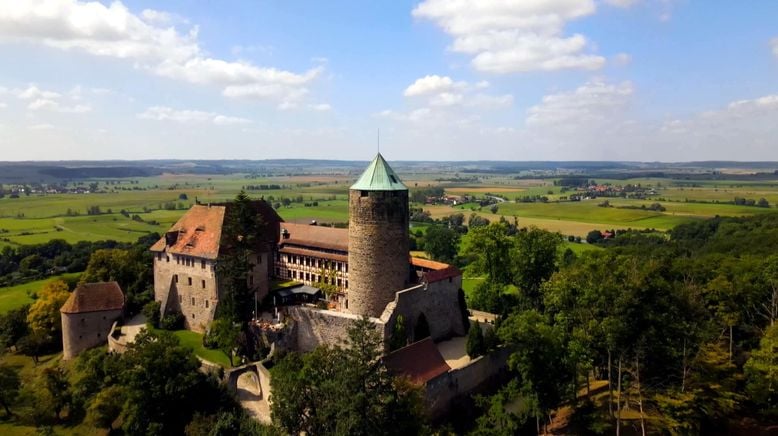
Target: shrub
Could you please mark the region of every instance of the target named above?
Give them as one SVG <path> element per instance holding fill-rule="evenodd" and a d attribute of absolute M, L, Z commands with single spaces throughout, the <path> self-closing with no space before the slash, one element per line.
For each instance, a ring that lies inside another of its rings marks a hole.
<path fill-rule="evenodd" d="M 146 319 L 148 324 L 152 325 L 155 328 L 159 328 L 160 324 L 161 312 L 160 314 L 161 307 L 161 303 L 157 301 L 150 301 L 143 306 L 142 312 Z"/>
<path fill-rule="evenodd" d="M 178 312 L 174 312 L 165 315 L 160 322 L 160 327 L 165 330 L 177 330 L 183 327 L 183 323 L 184 319 L 182 314 Z"/>

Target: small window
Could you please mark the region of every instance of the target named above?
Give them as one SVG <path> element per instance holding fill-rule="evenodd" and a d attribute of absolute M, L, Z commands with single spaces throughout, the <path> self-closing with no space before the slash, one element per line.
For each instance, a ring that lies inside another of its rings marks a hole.
<path fill-rule="evenodd" d="M 209 300 L 206 299 L 205 302 L 205 307 L 208 308 L 209 308 Z"/>
<path fill-rule="evenodd" d="M 97 337 L 100 338 L 101 336 L 101 334 L 99 333 L 97 333 Z"/>
<path fill-rule="evenodd" d="M 202 285 L 202 288 L 205 288 L 206 287 L 206 283 L 205 280 L 203 280 L 201 281 Z"/>
<path fill-rule="evenodd" d="M 281 275 L 280 272 L 280 268 L 275 268 L 275 274 L 276 276 L 280 276 Z"/>
<path fill-rule="evenodd" d="M 82 337 L 83 336 L 79 335 L 79 339 L 82 339 Z"/>
<path fill-rule="evenodd" d="M 363 197 L 368 197 L 368 191 L 364 190 L 363 189 L 360 193 L 360 196 Z"/>
<path fill-rule="evenodd" d="M 174 276 L 174 282 L 177 283 L 179 282 L 179 279 L 177 274 L 175 275 Z"/>
<path fill-rule="evenodd" d="M 201 260 L 201 268 L 204 269 L 206 268 L 206 262 L 205 260 Z"/>
<path fill-rule="evenodd" d="M 188 277 L 188 285 L 191 286 L 192 284 L 192 278 L 190 277 Z"/>
<path fill-rule="evenodd" d="M 349 284 L 348 285 L 348 280 L 346 280 L 345 283 L 345 288 L 348 288 Z"/>
<path fill-rule="evenodd" d="M 337 286 L 340 287 L 342 286 L 342 281 L 339 277 L 339 279 L 337 279 Z"/>
<path fill-rule="evenodd" d="M 254 285 L 254 277 L 255 276 L 251 275 L 249 277 L 249 285 L 252 286 Z"/>
<path fill-rule="evenodd" d="M 195 306 L 193 305 L 195 305 L 195 299 L 193 296 L 191 299 L 191 305 Z"/>
<path fill-rule="evenodd" d="M 196 314 L 192 313 L 192 319 L 195 319 L 195 315 Z"/>
<path fill-rule="evenodd" d="M 310 275 L 309 273 L 305 273 L 305 279 L 306 281 L 310 281 Z"/>
<path fill-rule="evenodd" d="M 170 256 L 167 256 L 166 254 L 166 260 L 169 264 L 170 260 Z"/>

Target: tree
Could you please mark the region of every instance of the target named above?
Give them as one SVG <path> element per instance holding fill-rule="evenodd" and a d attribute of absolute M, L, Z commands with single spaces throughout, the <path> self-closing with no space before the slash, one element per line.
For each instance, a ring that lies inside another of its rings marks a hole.
<path fill-rule="evenodd" d="M 508 235 L 508 226 L 500 223 L 493 223 L 486 226 L 473 227 L 464 238 L 462 250 L 463 255 L 469 262 L 467 269 L 472 276 L 487 276 L 488 280 L 497 284 L 507 284 L 511 282 L 511 269 L 505 267 L 511 263 L 510 252 L 513 242 Z"/>
<path fill-rule="evenodd" d="M 19 369 L 4 363 L 0 363 L 0 404 L 4 409 L 7 416 L 12 416 L 12 412 L 9 405 L 13 404 L 19 394 L 19 390 L 21 385 L 21 381 L 19 375 Z"/>
<path fill-rule="evenodd" d="M 20 308 L 10 310 L 4 314 L 0 314 L 0 350 L 2 350 L 16 344 L 20 339 L 29 333 L 29 327 L 27 323 L 27 318 L 30 305 L 26 305 Z"/>
<path fill-rule="evenodd" d="M 746 376 L 746 391 L 754 402 L 762 408 L 766 415 L 778 417 L 778 324 L 767 329 L 763 337 L 760 341 L 759 348 L 752 351 L 750 356 L 744 367 L 744 372 Z"/>
<path fill-rule="evenodd" d="M 392 330 L 389 346 L 390 352 L 406 346 L 408 342 L 408 335 L 405 323 L 405 317 L 402 315 L 398 315 Z"/>
<path fill-rule="evenodd" d="M 490 208 L 490 210 L 492 214 L 496 214 L 497 213 L 499 208 L 497 204 L 493 204 Z"/>
<path fill-rule="evenodd" d="M 45 368 L 42 373 L 44 385 L 51 399 L 51 405 L 55 414 L 55 418 L 59 421 L 61 411 L 71 403 L 70 385 L 67 378 L 67 374 L 62 367 L 53 367 Z"/>
<path fill-rule="evenodd" d="M 97 427 L 104 428 L 113 429 L 113 423 L 119 416 L 124 405 L 125 397 L 125 391 L 122 386 L 114 385 L 102 390 L 93 398 L 89 405 L 87 412 L 86 420 Z"/>
<path fill-rule="evenodd" d="M 593 230 L 588 233 L 587 232 L 586 241 L 587 243 L 592 244 L 599 242 L 602 238 L 602 233 L 598 230 Z"/>
<path fill-rule="evenodd" d="M 528 298 L 538 307 L 540 303 L 539 289 L 542 283 L 550 278 L 557 268 L 557 256 L 559 244 L 563 241 L 561 235 L 532 227 L 528 231 L 519 233 L 516 237 L 517 241 L 512 258 L 515 277 L 515 282 Z"/>
<path fill-rule="evenodd" d="M 146 319 L 146 322 L 155 328 L 159 328 L 161 319 L 161 303 L 157 301 L 150 301 L 144 305 L 142 313 Z"/>
<path fill-rule="evenodd" d="M 441 226 L 432 226 L 428 228 L 424 238 L 425 242 L 424 248 L 429 257 L 435 260 L 448 263 L 453 263 L 458 252 L 460 237 L 459 233 L 447 227 Z"/>
<path fill-rule="evenodd" d="M 548 413 L 560 403 L 563 398 L 567 398 L 571 390 L 572 375 L 564 360 L 565 352 L 564 345 L 562 341 L 563 335 L 559 328 L 550 325 L 543 315 L 534 310 L 511 314 L 500 325 L 498 335 L 503 342 L 514 347 L 515 351 L 510 356 L 508 362 L 509 368 L 516 372 L 519 391 L 526 401 L 530 416 L 544 420 Z"/>
<path fill-rule="evenodd" d="M 118 381 L 126 390 L 126 401 L 122 409 L 123 422 L 122 427 L 125 432 L 131 434 L 145 434 L 152 433 L 165 434 L 180 432 L 189 420 L 203 398 L 199 392 L 204 377 L 198 370 L 200 366 L 191 349 L 181 346 L 176 337 L 167 332 L 151 333 L 143 329 L 121 357 L 121 368 Z"/>
<path fill-rule="evenodd" d="M 240 326 L 225 318 L 226 319 L 217 319 L 212 322 L 210 330 L 208 334 L 209 341 L 227 357 L 230 362 L 231 366 L 234 366 L 233 361 L 234 354 L 237 347 L 238 340 L 241 330 Z"/>
<path fill-rule="evenodd" d="M 479 323 L 473 323 L 470 327 L 467 338 L 466 347 L 466 351 L 469 357 L 473 359 L 486 353 L 483 333 Z"/>
<path fill-rule="evenodd" d="M 67 284 L 63 281 L 58 279 L 47 282 L 43 287 L 39 293 L 39 297 L 31 306 L 27 318 L 28 323 L 32 331 L 43 334 L 50 335 L 54 338 L 59 338 L 61 335 L 61 324 L 60 309 L 64 304 L 70 295 Z"/>
<path fill-rule="evenodd" d="M 274 421 L 290 434 L 306 433 L 311 435 L 334 434 L 364 435 L 417 434 L 423 421 L 420 396 L 417 388 L 391 377 L 380 359 L 382 341 L 370 319 L 359 319 L 349 330 L 349 338 L 343 348 L 336 346 L 321 346 L 303 356 L 294 352 L 287 355 L 272 368 L 273 386 L 271 409 Z"/>

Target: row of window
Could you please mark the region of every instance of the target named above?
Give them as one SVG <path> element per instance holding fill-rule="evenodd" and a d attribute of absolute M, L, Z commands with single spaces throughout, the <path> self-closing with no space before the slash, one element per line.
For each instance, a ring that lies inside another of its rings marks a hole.
<path fill-rule="evenodd" d="M 181 265 L 193 267 L 197 265 L 196 259 L 191 257 L 185 256 L 181 256 L 173 255 L 177 265 Z M 206 269 L 207 263 L 205 259 L 200 259 L 200 263 L 201 269 Z M 161 252 L 157 252 L 157 260 L 161 261 L 163 256 Z M 166 262 L 170 262 L 170 255 L 165 255 Z"/>
<path fill-rule="evenodd" d="M 195 297 L 191 297 L 191 306 L 195 306 L 196 304 L 196 299 Z M 204 299 L 204 306 L 205 308 L 209 308 L 209 301 L 208 299 Z M 180 305 L 183 305 L 183 296 L 179 295 L 179 301 Z"/>
<path fill-rule="evenodd" d="M 308 256 L 285 254 L 287 263 L 304 266 L 310 266 L 319 268 L 332 269 L 337 271 L 348 272 L 348 263 L 344 262 L 336 262 Z"/>
<path fill-rule="evenodd" d="M 188 276 L 187 281 L 188 286 L 192 286 L 193 284 L 193 278 Z M 176 274 L 172 277 L 174 278 L 174 283 L 179 283 L 179 278 L 178 274 Z M 201 280 L 201 286 L 204 290 L 206 287 L 206 280 Z"/>
<path fill-rule="evenodd" d="M 287 269 L 286 272 L 287 279 L 293 279 L 308 282 L 313 282 L 336 285 L 338 287 L 343 287 L 344 280 L 340 278 L 331 278 L 323 275 L 299 272 L 295 270 Z M 276 267 L 276 276 L 281 277 L 281 270 Z M 348 280 L 345 280 L 345 287 L 348 288 Z"/>

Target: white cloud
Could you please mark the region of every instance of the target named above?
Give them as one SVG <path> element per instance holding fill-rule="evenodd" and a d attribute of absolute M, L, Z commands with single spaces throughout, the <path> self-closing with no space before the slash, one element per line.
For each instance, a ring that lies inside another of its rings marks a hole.
<path fill-rule="evenodd" d="M 4 109 L 8 107 L 7 103 L 1 102 L 0 103 L 0 109 Z"/>
<path fill-rule="evenodd" d="M 771 42 L 773 54 L 777 57 L 778 57 L 778 37 L 771 39 Z"/>
<path fill-rule="evenodd" d="M 640 0 L 604 0 L 605 3 L 610 5 L 613 6 L 624 8 L 628 8 L 632 6 L 638 2 Z"/>
<path fill-rule="evenodd" d="M 58 92 L 41 89 L 36 86 L 31 84 L 26 89 L 15 89 L 8 91 L 19 99 L 27 101 L 27 109 L 34 111 L 44 110 L 65 113 L 85 113 L 92 110 L 91 106 L 84 104 L 76 104 L 76 101 L 81 100 L 81 87 L 76 87 L 68 93 L 68 97 Z M 71 100 L 69 102 L 62 100 Z"/>
<path fill-rule="evenodd" d="M 179 110 L 164 106 L 155 106 L 147 108 L 144 112 L 137 115 L 138 118 L 143 119 L 161 121 L 172 121 L 182 123 L 210 123 L 221 126 L 227 125 L 246 124 L 252 123 L 253 121 L 243 118 L 228 116 L 216 113 L 196 110 Z"/>
<path fill-rule="evenodd" d="M 420 96 L 440 93 L 463 87 L 467 85 L 463 82 L 455 82 L 448 76 L 428 75 L 418 79 L 412 84 L 405 89 L 404 94 L 407 97 Z"/>
<path fill-rule="evenodd" d="M 166 12 L 150 9 L 145 9 L 140 13 L 143 20 L 149 23 L 156 24 L 165 24 L 170 23 L 172 18 L 170 14 Z"/>
<path fill-rule="evenodd" d="M 28 129 L 33 130 L 49 130 L 54 129 L 54 125 L 46 123 L 38 123 L 40 124 L 35 124 L 28 126 Z"/>
<path fill-rule="evenodd" d="M 297 99 L 306 93 L 305 85 L 313 81 L 321 71 L 321 66 L 302 73 L 257 66 L 245 61 L 234 62 L 208 56 L 198 43 L 198 27 L 194 27 L 182 34 L 174 26 L 164 26 L 172 18 L 166 12 L 147 9 L 136 15 L 120 2 L 116 1 L 107 6 L 100 3 L 75 0 L 26 0 L 0 2 L 0 42 L 29 42 L 65 50 L 78 50 L 94 55 L 132 60 L 136 67 L 166 77 L 191 83 L 221 87 L 223 95 L 230 97 L 247 97 L 284 103 Z"/>
<path fill-rule="evenodd" d="M 310 110 L 322 112 L 329 111 L 332 109 L 331 105 L 324 103 L 320 103 L 322 104 L 309 104 L 308 107 Z"/>
<path fill-rule="evenodd" d="M 595 4 L 593 0 L 482 0 L 475 2 L 464 0 L 426 0 L 412 10 L 413 17 L 428 19 L 434 22 L 454 38 L 450 50 L 474 56 L 471 63 L 477 70 L 496 73 L 507 73 L 543 70 L 580 69 L 593 70 L 603 67 L 606 58 L 587 52 L 588 42 L 584 35 L 577 34 L 565 36 L 563 30 L 567 22 L 595 13 Z"/>
<path fill-rule="evenodd" d="M 617 54 L 611 58 L 611 62 L 613 65 L 620 66 L 624 66 L 629 65 L 632 61 L 632 56 L 626 53 L 620 53 L 618 54 Z"/>
<path fill-rule="evenodd" d="M 541 103 L 530 108 L 526 120 L 527 125 L 541 126 L 545 125 L 560 128 L 582 125 L 590 125 L 594 122 L 601 122 L 606 121 L 614 114 L 620 113 L 629 102 L 634 90 L 631 82 L 623 82 L 619 84 L 609 84 L 602 81 L 591 81 L 570 92 L 564 92 L 548 95 L 543 98 Z"/>

